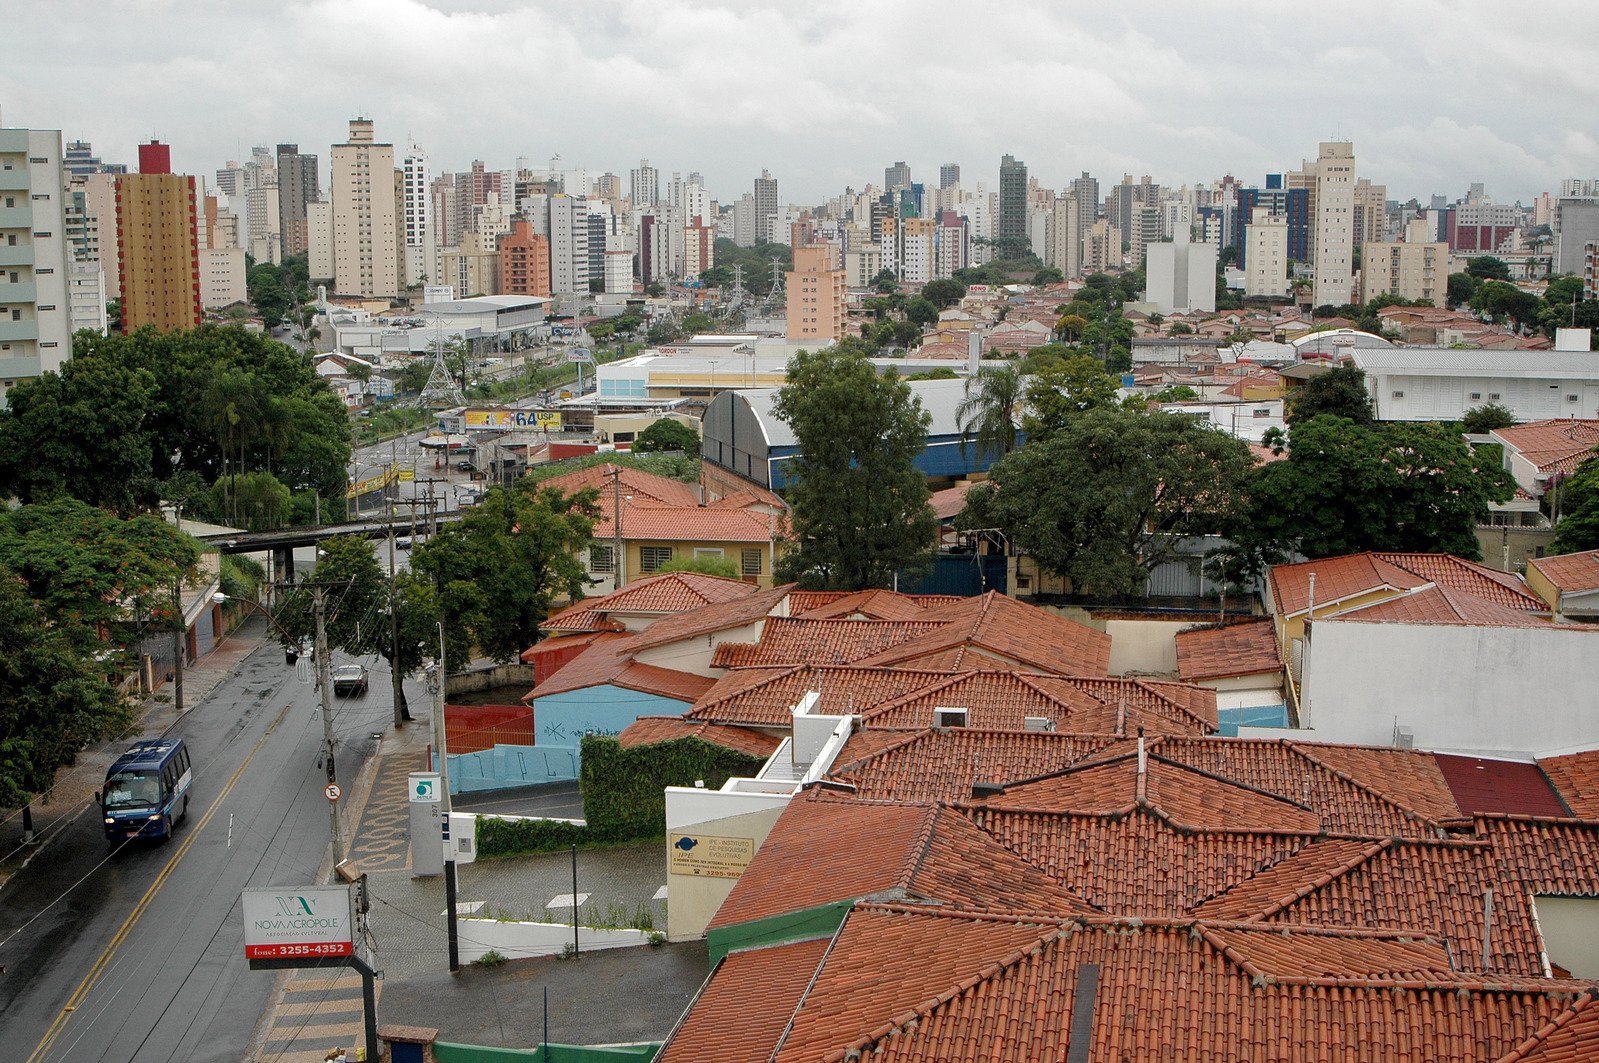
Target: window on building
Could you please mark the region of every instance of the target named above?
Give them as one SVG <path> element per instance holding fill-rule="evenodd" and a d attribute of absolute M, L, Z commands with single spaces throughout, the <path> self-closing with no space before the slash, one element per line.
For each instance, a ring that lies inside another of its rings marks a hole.
<path fill-rule="evenodd" d="M 593 544 L 589 547 L 590 566 L 591 570 L 597 572 L 611 572 L 613 568 L 613 546 Z"/>
<path fill-rule="evenodd" d="M 663 565 L 672 559 L 674 551 L 672 547 L 642 547 L 640 551 L 641 563 L 641 571 L 648 573 L 658 571 Z"/>
<path fill-rule="evenodd" d="M 760 576 L 762 569 L 762 552 L 758 549 L 744 549 L 741 555 L 741 571 L 744 576 Z"/>
<path fill-rule="evenodd" d="M 1392 392 L 1392 397 L 1396 399 L 1404 398 L 1405 392 L 1401 390 L 1396 390 Z"/>

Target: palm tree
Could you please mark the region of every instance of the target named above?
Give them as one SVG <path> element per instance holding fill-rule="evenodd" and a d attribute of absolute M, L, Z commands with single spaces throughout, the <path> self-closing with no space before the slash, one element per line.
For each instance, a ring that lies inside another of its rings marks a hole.
<path fill-rule="evenodd" d="M 968 378 L 963 399 L 955 412 L 961 434 L 963 454 L 967 442 L 975 442 L 980 456 L 998 451 L 997 457 L 1002 457 L 1015 448 L 1017 435 L 1016 414 L 1023 402 L 1025 389 L 1022 375 L 1014 363 L 1004 362 L 983 367 L 973 376 Z"/>

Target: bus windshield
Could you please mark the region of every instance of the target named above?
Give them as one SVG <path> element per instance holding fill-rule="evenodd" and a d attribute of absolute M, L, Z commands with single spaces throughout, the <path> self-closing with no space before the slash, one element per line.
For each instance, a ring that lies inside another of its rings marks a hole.
<path fill-rule="evenodd" d="M 108 810 L 155 807 L 160 803 L 162 792 L 162 782 L 160 773 L 156 771 L 121 771 L 107 778 L 104 793 L 104 808 Z"/>

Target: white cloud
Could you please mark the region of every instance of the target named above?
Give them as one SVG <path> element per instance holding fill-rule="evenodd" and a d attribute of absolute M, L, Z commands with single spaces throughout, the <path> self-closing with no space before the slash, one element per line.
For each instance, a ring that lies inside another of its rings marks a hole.
<path fill-rule="evenodd" d="M 765 166 L 781 179 L 784 198 L 807 203 L 880 177 L 884 165 L 905 158 L 917 177 L 935 181 L 938 163 L 959 161 L 967 183 L 994 182 L 1002 152 L 1024 159 L 1043 184 L 1058 187 L 1084 169 L 1111 183 L 1130 170 L 1172 185 L 1232 173 L 1246 179 L 1294 166 L 1333 134 L 1354 139 L 1360 170 L 1401 198 L 1459 191 L 1479 180 L 1499 199 L 1527 198 L 1567 177 L 1599 175 L 1599 146 L 1591 132 L 1599 35 L 1577 31 L 1591 20 L 1588 0 L 1546 0 L 1531 24 L 1484 0 L 1353 0 L 1287 13 L 1278 0 L 1235 0 L 1222 8 L 1140 0 L 1091 8 L 1036 0 L 977 6 L 961 0 L 562 0 L 293 0 L 248 4 L 232 0 L 0 1 L 0 24 L 29 47 L 0 73 L 7 123 L 62 128 L 68 137 L 91 139 L 106 158 L 131 159 L 137 142 L 154 134 L 172 143 L 178 165 L 205 174 L 256 145 L 288 140 L 322 153 L 357 112 L 373 117 L 383 138 L 421 143 L 441 169 L 562 154 L 568 165 L 621 172 L 643 156 L 665 171 L 701 170 L 718 197 L 734 199 Z"/>

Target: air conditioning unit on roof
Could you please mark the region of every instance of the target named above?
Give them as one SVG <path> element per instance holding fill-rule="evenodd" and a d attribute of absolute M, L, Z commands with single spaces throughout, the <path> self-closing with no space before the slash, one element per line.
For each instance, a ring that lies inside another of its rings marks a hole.
<path fill-rule="evenodd" d="M 1054 721 L 1048 717 L 1040 716 L 1025 716 L 1024 721 L 1024 729 L 1028 731 L 1041 732 L 1051 732 L 1055 730 Z"/>

